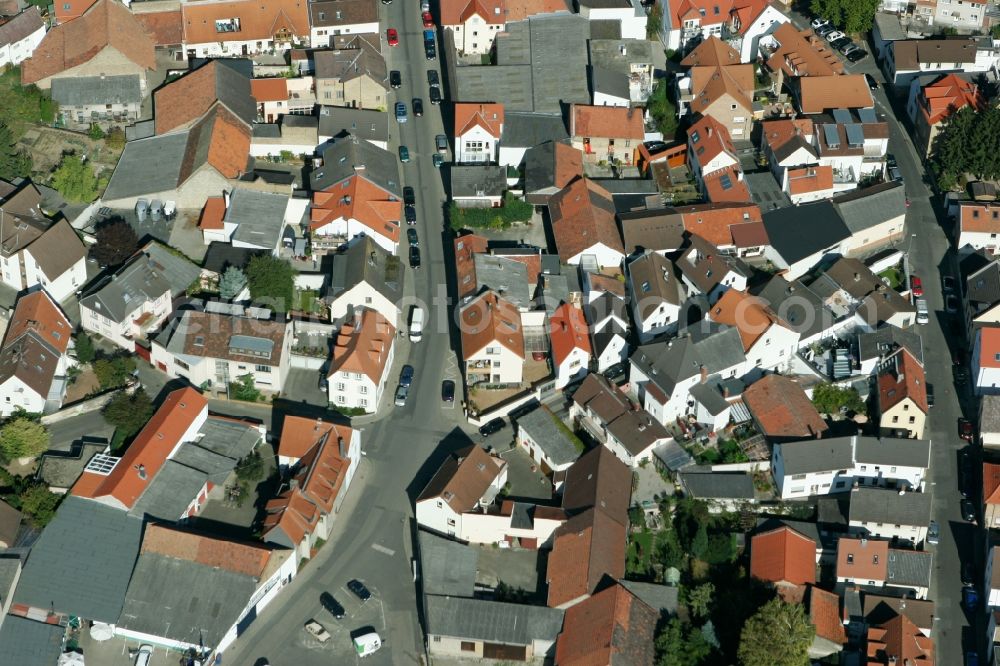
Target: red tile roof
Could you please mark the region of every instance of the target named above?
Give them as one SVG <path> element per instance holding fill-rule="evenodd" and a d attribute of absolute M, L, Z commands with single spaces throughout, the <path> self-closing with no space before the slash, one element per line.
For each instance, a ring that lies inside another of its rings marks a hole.
<path fill-rule="evenodd" d="M 442 26 L 451 26 L 462 25 L 474 15 L 478 15 L 488 24 L 505 24 L 506 16 L 504 0 L 443 0 L 440 4 L 440 21 Z"/>
<path fill-rule="evenodd" d="M 155 524 L 146 525 L 139 553 L 155 553 L 169 558 L 189 561 L 211 567 L 258 578 L 262 577 L 271 555 L 271 550 L 263 545 L 224 540 Z"/>
<path fill-rule="evenodd" d="M 286 101 L 289 97 L 287 84 L 287 80 L 282 77 L 251 79 L 251 94 L 258 103 L 262 103 L 272 101 Z"/>
<path fill-rule="evenodd" d="M 728 153 L 735 164 L 739 164 L 731 138 L 727 129 L 712 116 L 702 116 L 687 131 L 691 148 L 693 152 L 692 157 L 701 165 L 706 165 L 722 153 Z"/>
<path fill-rule="evenodd" d="M 464 135 L 474 127 L 479 126 L 496 139 L 500 138 L 504 120 L 504 108 L 502 104 L 494 103 L 487 104 L 481 103 L 455 103 L 454 108 L 455 121 L 454 119 L 455 136 L 459 137 Z"/>
<path fill-rule="evenodd" d="M 140 2 L 136 7 L 132 7 L 135 20 L 150 34 L 156 46 L 169 46 L 180 45 L 183 41 L 183 21 L 180 8 L 167 11 L 147 12 L 141 11 Z"/>
<path fill-rule="evenodd" d="M 900 666 L 935 666 L 934 641 L 923 634 L 917 626 L 905 615 L 898 615 L 879 626 L 869 627 L 867 637 L 868 666 L 876 666 L 889 663 L 891 659 Z"/>
<path fill-rule="evenodd" d="M 264 41 L 285 33 L 295 36 L 308 37 L 310 33 L 307 0 L 231 0 L 219 2 L 211 1 L 199 2 L 191 1 L 180 3 L 184 25 L 184 43 L 188 45 L 216 43 L 223 41 Z M 215 26 L 216 20 L 239 19 L 239 32 L 219 33 Z"/>
<path fill-rule="evenodd" d="M 300 459 L 319 442 L 325 438 L 332 439 L 341 438 L 348 442 L 354 434 L 350 426 L 328 422 L 319 418 L 313 419 L 296 416 L 286 416 L 282 422 L 281 433 L 277 454 L 282 457 Z"/>
<path fill-rule="evenodd" d="M 555 662 L 561 666 L 590 666 L 620 664 L 632 666 L 651 666 L 654 662 L 654 640 L 659 613 L 639 599 L 620 584 L 616 583 L 566 611 L 562 631 L 557 640 Z"/>
<path fill-rule="evenodd" d="M 4 335 L 3 346 L 6 347 L 26 333 L 32 332 L 46 344 L 62 355 L 68 348 L 73 330 L 69 320 L 59 307 L 45 291 L 40 290 L 24 295 L 18 299 Z"/>
<path fill-rule="evenodd" d="M 963 202 L 959 207 L 959 224 L 961 233 L 1000 233 L 1000 204 L 988 202 Z"/>
<path fill-rule="evenodd" d="M 775 153 L 795 137 L 800 136 L 809 143 L 814 133 L 814 122 L 808 118 L 798 118 L 796 119 L 782 119 L 767 121 L 762 124 L 762 139 L 770 148 Z"/>
<path fill-rule="evenodd" d="M 220 196 L 207 197 L 199 219 L 199 228 L 203 230 L 222 230 L 224 227 L 223 221 L 226 211 L 225 197 Z"/>
<path fill-rule="evenodd" d="M 552 230 L 561 261 L 566 262 L 594 245 L 601 244 L 624 255 L 624 249 L 615 218 L 615 207 L 610 193 L 602 187 L 589 179 L 582 178 L 575 181 L 551 198 L 549 208 L 552 224 Z"/>
<path fill-rule="evenodd" d="M 820 165 L 795 169 L 789 169 L 787 173 L 789 193 L 793 195 L 798 195 L 828 191 L 832 193 L 833 185 L 833 167 L 829 165 Z"/>
<path fill-rule="evenodd" d="M 892 408 L 907 398 L 911 399 L 920 410 L 927 414 L 928 410 L 925 373 L 923 367 L 906 348 L 900 348 L 879 366 L 878 374 L 879 406 L 882 412 Z"/>
<path fill-rule="evenodd" d="M 929 125 L 935 125 L 941 122 L 960 109 L 969 106 L 978 111 L 983 110 L 987 105 L 987 100 L 976 84 L 963 79 L 955 73 L 950 73 L 929 84 L 922 89 L 918 97 L 918 104 L 925 122 Z"/>
<path fill-rule="evenodd" d="M 487 252 L 488 246 L 488 240 L 484 237 L 471 233 L 455 237 L 453 242 L 455 259 L 457 288 L 459 299 L 473 294 L 479 289 L 475 271 L 475 255 Z"/>
<path fill-rule="evenodd" d="M 780 44 L 767 61 L 767 66 L 773 73 L 782 68 L 787 76 L 810 77 L 844 73 L 844 65 L 836 53 L 829 47 L 825 41 L 808 29 L 801 31 L 791 22 L 780 25 L 773 33 L 773 38 Z"/>
<path fill-rule="evenodd" d="M 344 323 L 338 332 L 335 339 L 327 377 L 332 377 L 337 372 L 349 372 L 364 375 L 376 385 L 380 384 L 391 352 L 395 336 L 395 329 L 383 315 L 376 311 L 367 308 L 355 313 L 355 318 Z"/>
<path fill-rule="evenodd" d="M 799 384 L 790 378 L 775 374 L 771 374 L 755 382 L 743 392 L 743 400 L 764 434 L 769 437 L 792 438 L 802 439 L 820 437 L 829 428 Z"/>
<path fill-rule="evenodd" d="M 847 643 L 846 633 L 840 609 L 840 597 L 836 594 L 811 586 L 809 590 L 809 618 L 816 630 L 816 635 L 837 644 L 842 645 Z"/>
<path fill-rule="evenodd" d="M 394 243 L 398 243 L 400 238 L 400 220 L 403 214 L 403 203 L 396 196 L 364 177 L 354 175 L 334 189 L 314 193 L 311 211 L 310 228 L 315 231 L 339 219 L 349 220 L 353 219 Z"/>
<path fill-rule="evenodd" d="M 721 40 L 716 35 L 712 35 L 698 44 L 679 64 L 683 67 L 714 67 L 732 65 L 741 63 L 739 51 Z"/>
<path fill-rule="evenodd" d="M 863 74 L 844 74 L 842 75 L 816 76 L 802 77 L 798 79 L 800 91 L 800 105 L 802 113 L 821 113 L 826 110 L 837 108 L 853 109 L 874 107 L 874 101 L 866 79 Z"/>
<path fill-rule="evenodd" d="M 463 359 L 468 360 L 494 342 L 508 349 L 520 358 L 524 358 L 524 336 L 520 313 L 514 304 L 492 291 L 486 291 L 462 307 L 460 311 L 462 351 Z"/>
<path fill-rule="evenodd" d="M 674 14 L 671 18 L 674 26 L 680 28 L 688 20 L 698 21 L 702 27 L 724 23 L 728 23 L 734 0 L 682 0 L 675 5 L 667 5 L 676 7 Z"/>
<path fill-rule="evenodd" d="M 564 302 L 550 317 L 550 335 L 553 363 L 558 366 L 567 358 L 574 349 L 579 349 L 585 352 L 589 357 L 591 353 L 591 347 L 587 324 L 582 309 Z"/>
<path fill-rule="evenodd" d="M 1000 368 L 1000 328 L 995 328 L 985 327 L 979 329 L 980 343 L 980 353 L 977 361 L 980 367 Z"/>
<path fill-rule="evenodd" d="M 750 192 L 743 178 L 743 172 L 737 164 L 712 172 L 703 178 L 706 198 L 712 203 L 749 203 L 752 199 Z"/>
<path fill-rule="evenodd" d="M 847 537 L 841 537 L 838 541 L 836 565 L 836 574 L 838 578 L 846 578 L 862 580 L 874 580 L 880 584 L 887 579 L 889 545 L 888 541 L 881 541 Z"/>
<path fill-rule="evenodd" d="M 645 134 L 642 111 L 631 107 L 593 106 L 573 104 L 570 111 L 570 133 L 571 137 L 629 139 L 639 142 L 643 140 Z"/>
<path fill-rule="evenodd" d="M 816 582 L 816 545 L 814 541 L 786 526 L 754 536 L 751 542 L 751 552 L 750 575 L 759 580 L 775 583 L 804 584 Z"/>
<path fill-rule="evenodd" d="M 54 11 L 56 20 L 56 24 L 62 24 L 81 16 L 91 7 L 96 3 L 96 0 L 65 0 L 61 2 L 54 3 Z"/>
<path fill-rule="evenodd" d="M 983 498 L 984 504 L 1000 504 L 1000 464 L 985 462 L 983 464 Z"/>
<path fill-rule="evenodd" d="M 191 387 L 172 391 L 137 436 L 112 471 L 107 476 L 85 471 L 72 489 L 72 494 L 93 499 L 111 498 L 127 509 L 131 509 L 177 446 L 182 443 L 182 437 L 196 421 L 207 414 L 207 399 Z"/>
<path fill-rule="evenodd" d="M 728 289 L 710 310 L 710 317 L 712 321 L 737 328 L 745 351 L 749 350 L 766 331 L 773 325 L 783 325 L 781 319 L 767 305 L 763 300 L 735 289 Z"/>
<path fill-rule="evenodd" d="M 547 606 L 558 607 L 591 594 L 605 574 L 617 579 L 624 577 L 626 529 L 623 524 L 610 517 L 604 509 L 591 508 L 567 521 L 555 531 L 552 549 L 549 556 L 546 574 L 548 585 Z"/>

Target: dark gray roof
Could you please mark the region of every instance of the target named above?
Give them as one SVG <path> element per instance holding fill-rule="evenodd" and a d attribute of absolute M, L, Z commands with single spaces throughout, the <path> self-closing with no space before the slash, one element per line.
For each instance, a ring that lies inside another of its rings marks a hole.
<path fill-rule="evenodd" d="M 238 248 L 226 243 L 215 241 L 210 244 L 203 260 L 202 267 L 207 270 L 222 274 L 228 266 L 244 268 L 252 257 L 261 254 L 266 254 L 267 250 L 260 250 L 249 248 Z"/>
<path fill-rule="evenodd" d="M 744 183 L 750 193 L 752 201 L 758 205 L 762 212 L 792 207 L 792 203 L 788 194 L 783 191 L 770 172 L 752 172 L 744 174 Z"/>
<path fill-rule="evenodd" d="M 281 129 L 279 124 L 275 123 L 255 123 L 252 127 L 252 136 L 255 138 L 263 138 L 280 139 L 281 135 Z"/>
<path fill-rule="evenodd" d="M 265 249 L 273 249 L 277 247 L 284 224 L 284 217 L 290 198 L 288 194 L 271 193 L 245 189 L 235 189 L 231 196 L 230 203 L 223 221 L 237 225 L 232 237 L 233 241 L 255 246 Z"/>
<path fill-rule="evenodd" d="M 883 12 L 875 12 L 874 21 L 881 37 L 885 41 L 897 41 L 906 39 L 907 35 L 901 24 L 899 16 Z"/>
<path fill-rule="evenodd" d="M 765 283 L 751 290 L 753 294 L 765 301 L 794 330 L 803 338 L 808 338 L 818 334 L 830 326 L 836 319 L 834 313 L 825 307 L 823 299 L 798 279 L 790 282 L 779 276 L 774 276 Z"/>
<path fill-rule="evenodd" d="M 327 293 L 329 298 L 335 298 L 343 292 L 351 289 L 362 282 L 366 283 L 389 300 L 397 304 L 402 299 L 405 277 L 405 272 L 399 258 L 388 253 L 370 238 L 366 238 L 353 242 L 344 254 L 334 255 L 331 267 L 330 281 Z"/>
<path fill-rule="evenodd" d="M 166 556 L 153 552 L 144 552 L 138 559 L 126 597 L 120 620 L 115 624 L 127 630 L 166 638 L 191 644 L 217 645 L 242 612 L 256 589 L 257 581 L 253 576 Z"/>
<path fill-rule="evenodd" d="M 717 415 L 723 412 L 730 405 L 723 395 L 723 388 L 719 377 L 717 375 L 705 382 L 696 384 L 689 389 L 689 394 L 712 415 Z"/>
<path fill-rule="evenodd" d="M 138 517 L 149 517 L 166 521 L 174 522 L 179 520 L 208 480 L 208 474 L 170 459 L 166 461 L 151 481 L 141 496 L 135 503 L 130 513 Z"/>
<path fill-rule="evenodd" d="M 806 440 L 775 445 L 775 456 L 780 455 L 784 462 L 784 472 L 786 476 L 805 473 L 844 469 L 853 469 L 854 463 L 855 437 L 841 437 L 836 438 L 813 440 Z"/>
<path fill-rule="evenodd" d="M 188 142 L 190 131 L 182 131 L 127 142 L 102 198 L 109 201 L 172 190 L 180 184 L 182 165 Z"/>
<path fill-rule="evenodd" d="M 639 347 L 629 360 L 668 395 L 672 393 L 674 387 L 679 381 L 698 375 L 704 366 L 710 375 L 745 362 L 745 356 L 737 328 L 711 326 L 711 330 L 705 335 L 683 335 L 668 341 L 653 343 Z"/>
<path fill-rule="evenodd" d="M 981 402 L 979 428 L 981 433 L 995 433 L 1000 432 L 1000 396 L 987 394 L 982 396 Z"/>
<path fill-rule="evenodd" d="M 530 645 L 534 640 L 554 642 L 562 628 L 564 611 L 545 607 L 472 599 L 432 596 L 426 596 L 425 601 L 427 634 L 511 645 Z"/>
<path fill-rule="evenodd" d="M 357 39 L 352 44 L 353 48 L 349 48 L 329 50 L 317 50 L 312 52 L 316 79 L 334 79 L 342 81 L 350 81 L 356 78 L 366 75 L 388 90 L 388 71 L 384 57 L 364 39 Z"/>
<path fill-rule="evenodd" d="M 550 141 L 563 141 L 569 139 L 568 131 L 562 113 L 518 112 L 505 112 L 504 121 L 501 137 L 501 145 L 508 148 L 515 147 L 529 148 Z"/>
<path fill-rule="evenodd" d="M 200 446 L 201 441 L 197 443 L 189 442 L 182 443 L 174 453 L 170 460 L 186 467 L 201 471 L 207 476 L 208 480 L 217 485 L 222 485 L 228 476 L 234 469 L 237 462 L 236 460 Z"/>
<path fill-rule="evenodd" d="M 832 201 L 848 229 L 853 233 L 868 229 L 895 218 L 905 215 L 906 207 L 906 196 L 902 182 L 891 181 L 836 197 Z"/>
<path fill-rule="evenodd" d="M 535 285 L 528 284 L 527 267 L 524 263 L 502 256 L 479 253 L 474 255 L 475 277 L 479 289 L 486 287 L 502 293 L 504 297 L 520 308 L 527 309 L 530 305 Z"/>
<path fill-rule="evenodd" d="M 682 247 L 685 241 L 685 230 L 682 215 L 673 208 L 660 209 L 620 213 L 618 216 L 626 252 L 631 253 L 642 250 L 665 251 L 674 251 Z"/>
<path fill-rule="evenodd" d="M 895 326 L 886 324 L 874 331 L 866 333 L 862 333 L 858 336 L 859 358 L 862 362 L 869 359 L 878 359 L 901 347 L 905 348 L 919 361 L 923 364 L 923 357 L 922 340 L 919 334 L 913 329 L 901 329 Z"/>
<path fill-rule="evenodd" d="M 653 454 L 671 471 L 676 472 L 684 468 L 695 464 L 695 459 L 672 438 L 671 440 L 653 449 Z"/>
<path fill-rule="evenodd" d="M 801 521 L 775 517 L 759 517 L 752 534 L 757 535 L 766 533 L 782 527 L 787 527 L 804 536 L 812 540 L 816 543 L 817 547 L 821 547 L 821 536 L 816 523 L 805 521 Z"/>
<path fill-rule="evenodd" d="M 675 615 L 677 611 L 679 588 L 671 586 L 642 582 L 622 580 L 618 582 L 635 596 L 655 610 L 668 615 Z"/>
<path fill-rule="evenodd" d="M 615 70 L 602 67 L 591 67 L 591 80 L 592 88 L 595 93 L 601 93 L 626 100 L 630 100 L 629 81 L 628 74 Z"/>
<path fill-rule="evenodd" d="M 450 168 L 451 194 L 453 198 L 461 198 L 502 196 L 506 188 L 506 167 L 495 165 L 457 165 Z"/>
<path fill-rule="evenodd" d="M 970 303 L 982 304 L 986 307 L 990 307 L 1000 301 L 1000 262 L 993 261 L 970 273 L 966 279 L 966 296 Z"/>
<path fill-rule="evenodd" d="M 580 454 L 575 445 L 566 434 L 567 429 L 556 422 L 557 417 L 546 407 L 542 406 L 517 419 L 517 430 L 525 430 L 543 451 L 548 458 L 558 465 L 571 463 L 577 459 Z"/>
<path fill-rule="evenodd" d="M 139 75 L 119 75 L 112 76 L 65 77 L 52 79 L 51 87 L 52 99 L 62 106 L 86 106 L 112 104 L 138 104 L 143 100 Z"/>
<path fill-rule="evenodd" d="M 353 136 L 349 136 L 332 141 L 322 153 L 323 166 L 315 169 L 310 175 L 310 188 L 313 192 L 326 190 L 361 171 L 365 178 L 398 198 L 403 197 L 397 157 L 393 154 L 368 142 Z"/>
<path fill-rule="evenodd" d="M 588 44 L 589 56 L 589 61 L 592 67 L 599 67 L 623 73 L 627 76 L 630 72 L 631 65 L 647 65 L 653 63 L 653 42 L 643 39 L 601 39 L 594 37 L 592 27 L 591 32 L 591 38 Z"/>
<path fill-rule="evenodd" d="M 795 207 L 772 210 L 763 212 L 763 222 L 772 246 L 784 260 L 790 265 L 826 248 L 836 245 L 852 235 L 830 200 L 799 205 Z M 803 220 L 809 220 L 809 224 L 803 224 Z"/>
<path fill-rule="evenodd" d="M 474 546 L 466 545 L 419 530 L 418 534 L 420 571 L 422 578 L 423 594 L 469 598 L 473 597 L 478 565 L 479 550 Z"/>
<path fill-rule="evenodd" d="M 857 487 L 850 493 L 849 519 L 853 522 L 880 523 L 927 527 L 931 519 L 932 497 L 929 493 L 907 492 L 871 487 Z"/>
<path fill-rule="evenodd" d="M 14 602 L 46 610 L 53 608 L 58 612 L 113 624 L 118 621 L 131 575 L 140 548 L 142 521 L 123 511 L 72 495 L 66 497 L 56 514 L 32 548 L 14 597 Z"/>
<path fill-rule="evenodd" d="M 65 627 L 32 620 L 13 615 L 7 615 L 0 630 L 0 663 L 21 666 L 54 666 L 62 652 L 62 640 L 66 631 Z"/>
<path fill-rule="evenodd" d="M 886 438 L 857 437 L 855 456 L 857 462 L 878 465 L 906 466 L 928 468 L 930 461 L 930 440 Z"/>
<path fill-rule="evenodd" d="M 842 531 L 846 531 L 849 522 L 850 496 L 849 492 L 841 492 L 817 498 L 817 523 L 833 526 L 838 528 Z"/>
<path fill-rule="evenodd" d="M 621 19 L 591 19 L 590 24 L 590 34 L 593 39 L 606 40 L 616 40 L 621 39 Z"/>
<path fill-rule="evenodd" d="M 47 485 L 54 488 L 70 488 L 80 476 L 92 457 L 96 454 L 104 451 L 108 445 L 107 439 L 97 442 L 84 442 L 69 452 L 59 451 L 49 451 L 41 456 L 37 476 Z"/>
<path fill-rule="evenodd" d="M 797 151 L 804 148 L 813 158 L 818 160 L 818 155 L 815 147 L 800 134 L 796 134 L 773 150 L 776 158 L 781 161 L 791 156 Z"/>
<path fill-rule="evenodd" d="M 914 551 L 895 549 L 890 549 L 888 554 L 887 577 L 887 583 L 900 586 L 929 587 L 933 568 L 933 554 L 928 551 Z"/>
<path fill-rule="evenodd" d="M 746 473 L 716 473 L 708 471 L 682 471 L 679 475 L 683 486 L 689 496 L 698 499 L 736 499 L 753 500 L 755 495 L 752 477 Z"/>
<path fill-rule="evenodd" d="M 220 418 L 209 416 L 200 431 L 203 436 L 197 441 L 197 446 L 233 460 L 237 461 L 249 455 L 262 440 L 260 432 L 250 424 L 240 423 L 224 418 Z"/>
<path fill-rule="evenodd" d="M 384 111 L 331 106 L 321 106 L 319 114 L 319 137 L 335 137 L 344 132 L 368 141 L 383 142 L 389 142 L 389 114 Z"/>
<path fill-rule="evenodd" d="M 37 6 L 31 5 L 0 26 L 0 45 L 10 45 L 22 40 L 39 30 L 44 30 L 46 25 L 41 17 L 40 10 Z M 19 4 L 23 7 L 21 3 L 15 3 L 15 7 Z"/>

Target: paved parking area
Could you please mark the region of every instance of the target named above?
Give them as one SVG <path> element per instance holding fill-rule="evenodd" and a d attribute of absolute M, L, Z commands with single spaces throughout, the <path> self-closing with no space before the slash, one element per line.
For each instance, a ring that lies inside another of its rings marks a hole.
<path fill-rule="evenodd" d="M 290 400 L 297 402 L 303 401 L 307 404 L 323 407 L 328 407 L 328 395 L 319 388 L 320 371 L 301 368 L 291 368 L 286 378 L 282 395 Z"/>
<path fill-rule="evenodd" d="M 478 547 L 479 554 L 477 576 L 477 582 L 494 587 L 501 581 L 514 588 L 523 590 L 531 594 L 538 589 L 540 565 L 539 558 L 543 556 L 536 550 L 496 548 L 489 546 Z"/>
<path fill-rule="evenodd" d="M 503 445 L 498 447 L 499 440 L 494 442 L 493 438 L 511 436 L 512 431 L 509 425 L 489 438 L 489 443 L 499 449 L 501 456 L 508 462 L 508 481 L 510 485 L 508 497 L 535 500 L 546 503 L 552 499 L 553 489 L 551 482 L 538 468 L 531 470 L 534 463 L 528 455 L 520 448 L 509 449 L 510 444 L 505 441 Z"/>

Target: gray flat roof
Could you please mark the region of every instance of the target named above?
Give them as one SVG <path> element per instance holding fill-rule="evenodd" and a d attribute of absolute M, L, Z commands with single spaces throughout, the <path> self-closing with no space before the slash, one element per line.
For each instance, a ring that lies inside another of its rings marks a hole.
<path fill-rule="evenodd" d="M 231 196 L 230 205 L 226 213 L 224 221 L 238 225 L 231 240 L 266 249 L 273 249 L 277 247 L 284 224 L 284 217 L 290 196 L 286 194 L 269 193 L 243 189 L 236 189 Z"/>
<path fill-rule="evenodd" d="M 420 568 L 424 594 L 457 597 L 472 597 L 474 593 L 479 553 L 476 548 L 425 532 L 421 530 L 418 534 Z"/>
<path fill-rule="evenodd" d="M 906 466 L 928 468 L 930 461 L 930 440 L 890 438 L 858 437 L 855 454 L 856 460 L 860 463 L 867 463 L 879 465 L 889 465 Z"/>
<path fill-rule="evenodd" d="M 853 521 L 894 524 L 927 527 L 931 519 L 932 497 L 929 493 L 903 492 L 887 489 L 867 487 L 860 487 L 853 490 L 850 495 L 849 519 Z"/>
<path fill-rule="evenodd" d="M 575 445 L 567 436 L 565 426 L 560 428 L 556 417 L 547 407 L 543 406 L 517 418 L 517 428 L 528 433 L 551 461 L 558 466 L 574 462 L 581 455 Z"/>
<path fill-rule="evenodd" d="M 754 499 L 755 495 L 753 483 L 751 476 L 745 473 L 721 473 L 692 471 L 680 473 L 682 484 L 692 497 L 700 499 Z"/>
<path fill-rule="evenodd" d="M 513 645 L 530 645 L 534 640 L 555 641 L 562 628 L 564 611 L 545 607 L 471 599 L 464 599 L 451 597 L 427 596 L 425 600 L 427 633 L 433 635 L 476 640 Z"/>
<path fill-rule="evenodd" d="M 63 77 L 53 79 L 51 83 L 52 99 L 62 106 L 87 106 L 113 104 L 138 104 L 143 100 L 139 75 L 120 75 L 113 76 Z"/>
<path fill-rule="evenodd" d="M 981 405 L 980 432 L 985 433 L 995 433 L 1000 432 L 1000 395 L 983 395 Z"/>
<path fill-rule="evenodd" d="M 502 196 L 506 188 L 506 172 L 505 167 L 494 165 L 456 165 L 451 168 L 451 193 L 453 198 L 458 198 Z"/>
<path fill-rule="evenodd" d="M 569 138 L 568 132 L 563 116 L 559 113 L 513 112 L 505 112 L 504 124 L 501 139 L 502 147 L 520 147 L 529 148 L 550 141 L 561 141 Z"/>
<path fill-rule="evenodd" d="M 57 661 L 62 651 L 62 640 L 66 631 L 65 627 L 36 621 L 13 615 L 7 615 L 0 630 L 0 663 L 19 666 L 53 666 Z"/>
<path fill-rule="evenodd" d="M 223 418 L 209 417 L 201 428 L 202 438 L 198 440 L 197 446 L 237 461 L 250 454 L 261 441 L 260 432 L 250 425 L 231 421 Z"/>
<path fill-rule="evenodd" d="M 618 582 L 625 588 L 656 611 L 672 615 L 677 613 L 679 588 L 665 585 L 644 582 L 628 581 L 623 579 Z"/>
<path fill-rule="evenodd" d="M 203 487 L 209 476 L 204 472 L 169 459 L 165 463 L 149 483 L 146 489 L 135 503 L 130 513 L 138 517 L 149 517 L 172 522 L 178 521 Z"/>
<path fill-rule="evenodd" d="M 806 440 L 775 445 L 775 454 L 782 457 L 784 464 L 784 473 L 788 475 L 853 468 L 854 464 L 854 437 L 840 437 L 827 439 L 811 440 Z"/>
<path fill-rule="evenodd" d="M 319 136 L 334 137 L 345 131 L 350 134 L 369 141 L 387 142 L 389 138 L 389 114 L 384 111 L 331 106 L 321 106 L 319 114 Z"/>

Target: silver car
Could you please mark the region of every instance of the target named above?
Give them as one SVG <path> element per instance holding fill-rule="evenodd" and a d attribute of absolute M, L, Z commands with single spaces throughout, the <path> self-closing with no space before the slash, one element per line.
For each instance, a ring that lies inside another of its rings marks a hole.
<path fill-rule="evenodd" d="M 394 404 L 400 407 L 405 406 L 408 396 L 409 390 L 408 386 L 399 385 L 396 391 L 395 396 Z"/>
<path fill-rule="evenodd" d="M 936 545 L 939 543 L 940 533 L 940 527 L 936 521 L 931 521 L 928 528 L 926 540 L 927 544 Z"/>
<path fill-rule="evenodd" d="M 395 116 L 398 123 L 407 123 L 407 111 L 406 106 L 403 102 L 398 102 L 395 106 Z"/>

